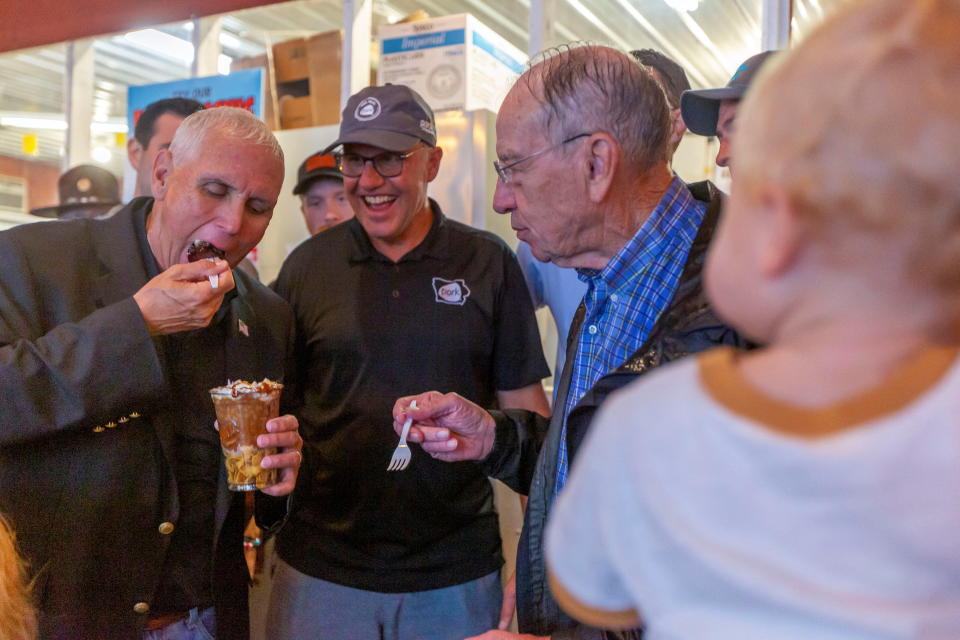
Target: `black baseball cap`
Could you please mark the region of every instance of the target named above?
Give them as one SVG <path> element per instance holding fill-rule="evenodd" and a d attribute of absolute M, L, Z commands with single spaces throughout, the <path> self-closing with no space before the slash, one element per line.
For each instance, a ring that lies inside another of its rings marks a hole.
<path fill-rule="evenodd" d="M 725 87 L 710 89 L 685 91 L 681 98 L 681 113 L 685 124 L 691 132 L 705 136 L 712 136 L 716 135 L 719 106 L 723 100 L 738 100 L 743 97 L 755 76 L 768 58 L 778 51 L 767 51 L 750 57 L 743 62 Z"/>
<path fill-rule="evenodd" d="M 299 166 L 297 176 L 297 182 L 293 190 L 293 194 L 296 195 L 303 193 L 313 181 L 319 178 L 331 178 L 343 181 L 343 175 L 338 166 L 336 159 L 332 153 L 317 152 L 309 157 Z"/>
<path fill-rule="evenodd" d="M 94 165 L 78 165 L 63 173 L 58 180 L 59 205 L 30 210 L 31 215 L 49 218 L 77 217 L 70 214 L 81 209 L 85 212 L 83 217 L 92 217 L 106 212 L 120 203 L 120 192 L 118 180 L 110 171 Z"/>
<path fill-rule="evenodd" d="M 338 146 L 349 143 L 370 145 L 389 151 L 407 151 L 420 140 L 432 147 L 436 145 L 436 125 L 433 111 L 418 93 L 404 85 L 387 84 L 383 86 L 368 86 L 350 97 L 343 111 L 339 138 L 322 152 L 327 153 Z"/>

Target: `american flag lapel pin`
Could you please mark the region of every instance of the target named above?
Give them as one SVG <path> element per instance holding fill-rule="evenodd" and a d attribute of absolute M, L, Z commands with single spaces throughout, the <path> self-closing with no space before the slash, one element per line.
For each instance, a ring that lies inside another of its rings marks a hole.
<path fill-rule="evenodd" d="M 240 333 L 249 338 L 249 329 L 246 323 L 242 319 L 238 319 L 238 329 Z"/>

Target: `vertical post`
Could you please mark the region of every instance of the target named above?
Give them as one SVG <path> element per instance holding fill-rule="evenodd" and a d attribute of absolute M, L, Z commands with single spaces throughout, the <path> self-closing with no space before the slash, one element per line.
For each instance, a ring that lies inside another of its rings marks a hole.
<path fill-rule="evenodd" d="M 200 17 L 192 16 L 193 28 L 193 37 L 194 57 L 191 68 L 191 77 L 202 77 L 215 75 L 219 72 L 218 65 L 218 60 L 221 50 L 219 39 L 221 28 L 221 22 L 219 17 Z"/>
<path fill-rule="evenodd" d="M 762 11 L 762 26 L 761 47 L 763 51 L 789 48 L 790 42 L 791 21 L 792 13 L 792 0 L 763 0 Z"/>
<path fill-rule="evenodd" d="M 341 67 L 341 111 L 345 106 L 349 96 L 370 84 L 370 50 L 372 39 L 372 0 L 343 0 L 343 24 L 344 34 Z"/>
<path fill-rule="evenodd" d="M 92 38 L 68 42 L 67 47 L 65 78 L 66 115 L 67 127 L 65 139 L 64 170 L 77 164 L 88 162 L 90 158 L 92 112 L 93 108 L 94 76 L 94 48 Z"/>
<path fill-rule="evenodd" d="M 530 0 L 528 19 L 528 29 L 529 39 L 527 51 L 528 56 L 532 57 L 555 42 L 553 23 L 548 16 L 555 15 L 555 0 Z"/>

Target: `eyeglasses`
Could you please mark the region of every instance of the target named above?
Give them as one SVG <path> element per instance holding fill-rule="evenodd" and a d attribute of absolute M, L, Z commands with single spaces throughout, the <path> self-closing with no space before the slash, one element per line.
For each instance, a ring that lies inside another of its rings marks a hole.
<path fill-rule="evenodd" d="M 501 181 L 505 184 L 509 184 L 512 179 L 512 168 L 521 163 L 580 138 L 593 134 L 584 132 L 565 139 L 558 143 L 539 150 L 531 154 L 510 163 L 506 165 L 502 165 L 498 160 L 493 162 L 494 167 Z"/>
<path fill-rule="evenodd" d="M 372 163 L 374 170 L 382 177 L 396 177 L 402 172 L 405 159 L 420 151 L 424 147 L 418 147 L 408 153 L 385 152 L 369 157 L 354 153 L 343 153 L 336 156 L 337 162 L 341 172 L 347 177 L 356 178 L 361 176 L 368 162 Z"/>

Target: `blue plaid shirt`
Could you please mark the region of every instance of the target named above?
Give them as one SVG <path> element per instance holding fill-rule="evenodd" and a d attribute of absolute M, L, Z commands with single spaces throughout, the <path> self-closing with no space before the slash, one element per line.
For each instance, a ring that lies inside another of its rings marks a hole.
<path fill-rule="evenodd" d="M 673 182 L 655 209 L 635 235 L 600 271 L 579 269 L 578 277 L 589 285 L 583 300 L 586 312 L 578 337 L 570 387 L 566 400 L 557 469 L 555 496 L 562 489 L 568 474 L 568 459 L 566 443 L 566 417 L 588 390 L 606 373 L 617 367 L 642 346 L 660 315 L 667 307 L 679 282 L 689 251 L 706 211 L 707 204 L 696 200 L 681 179 L 674 175 Z"/>

